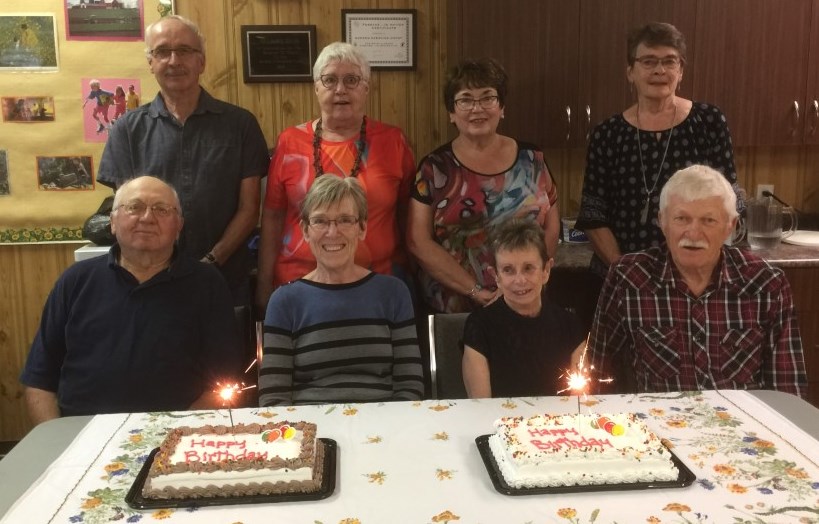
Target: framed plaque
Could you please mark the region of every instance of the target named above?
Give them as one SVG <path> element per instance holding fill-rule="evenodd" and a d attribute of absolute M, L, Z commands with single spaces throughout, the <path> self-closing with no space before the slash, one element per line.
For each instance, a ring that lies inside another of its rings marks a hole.
<path fill-rule="evenodd" d="M 241 25 L 244 83 L 296 82 L 312 82 L 312 67 L 317 56 L 316 41 L 316 25 Z"/>
<path fill-rule="evenodd" d="M 342 35 L 344 41 L 355 45 L 364 53 L 373 69 L 398 70 L 406 69 L 410 70 L 415 69 L 416 59 L 416 9 L 342 9 Z"/>

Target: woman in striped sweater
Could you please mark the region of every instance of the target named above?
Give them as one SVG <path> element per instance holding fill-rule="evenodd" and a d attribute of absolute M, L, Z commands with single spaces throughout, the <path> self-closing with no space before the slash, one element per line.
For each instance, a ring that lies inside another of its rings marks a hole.
<path fill-rule="evenodd" d="M 279 287 L 270 298 L 264 322 L 264 351 L 259 380 L 261 406 L 321 403 L 334 403 L 420 399 L 423 391 L 422 369 L 412 305 L 408 288 L 398 278 L 375 273 L 355 263 L 356 245 L 365 238 L 367 227 L 367 205 L 364 191 L 355 179 L 324 175 L 312 185 L 301 206 L 301 228 L 318 266 L 304 277 Z"/>

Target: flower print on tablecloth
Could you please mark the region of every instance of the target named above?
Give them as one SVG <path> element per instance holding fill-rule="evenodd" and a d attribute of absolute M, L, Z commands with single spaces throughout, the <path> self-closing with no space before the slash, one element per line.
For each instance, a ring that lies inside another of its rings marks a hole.
<path fill-rule="evenodd" d="M 165 412 L 143 414 L 144 423 L 136 425 L 129 430 L 117 447 L 121 452 L 103 465 L 100 478 L 107 483 L 107 487 L 90 491 L 82 499 L 77 512 L 69 518 L 69 522 L 92 524 L 115 521 L 138 522 L 147 515 L 126 507 L 124 498 L 153 449 L 159 446 L 164 439 L 170 426 L 178 426 L 180 419 L 190 419 L 197 421 L 213 419 L 213 412 L 188 412 L 180 414 Z M 155 512 L 150 515 L 155 519 L 167 519 L 172 515 L 172 509 L 164 512 Z"/>

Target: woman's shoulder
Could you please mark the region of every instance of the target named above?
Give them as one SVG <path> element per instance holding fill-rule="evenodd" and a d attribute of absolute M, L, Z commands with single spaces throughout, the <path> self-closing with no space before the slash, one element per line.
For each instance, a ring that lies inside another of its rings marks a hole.
<path fill-rule="evenodd" d="M 441 145 L 431 152 L 425 155 L 418 164 L 422 166 L 426 164 L 440 164 L 444 162 L 454 162 L 454 154 L 452 148 L 452 143 L 451 141 Z"/>
<path fill-rule="evenodd" d="M 724 121 L 725 119 L 724 115 L 720 108 L 715 105 L 705 102 L 692 101 L 692 106 L 689 115 L 689 117 L 708 122 L 715 122 Z"/>

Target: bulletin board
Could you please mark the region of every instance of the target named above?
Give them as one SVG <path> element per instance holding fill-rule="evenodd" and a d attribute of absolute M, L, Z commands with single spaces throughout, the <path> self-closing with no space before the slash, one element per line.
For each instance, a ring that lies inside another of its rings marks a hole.
<path fill-rule="evenodd" d="M 149 103 L 158 93 L 158 85 L 149 71 L 144 49 L 144 31 L 147 26 L 174 11 L 173 0 L 4 0 L 0 6 L 0 198 L 0 243 L 71 241 L 81 240 L 81 226 L 113 190 L 96 182 L 97 170 L 110 126 L 135 104 Z"/>

